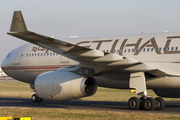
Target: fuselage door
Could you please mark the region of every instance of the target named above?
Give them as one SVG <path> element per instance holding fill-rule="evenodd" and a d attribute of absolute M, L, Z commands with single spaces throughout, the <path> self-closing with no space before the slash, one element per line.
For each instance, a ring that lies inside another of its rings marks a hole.
<path fill-rule="evenodd" d="M 18 50 L 20 51 L 18 51 L 14 61 L 14 65 L 19 65 L 20 63 L 21 57 L 23 57 L 23 53 L 24 47 L 23 47 Z"/>
<path fill-rule="evenodd" d="M 61 63 L 69 63 L 69 58 L 66 57 L 61 55 Z"/>

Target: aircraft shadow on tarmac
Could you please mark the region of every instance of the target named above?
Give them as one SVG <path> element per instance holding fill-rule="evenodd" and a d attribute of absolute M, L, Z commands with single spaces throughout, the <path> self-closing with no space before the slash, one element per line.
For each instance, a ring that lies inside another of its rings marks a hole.
<path fill-rule="evenodd" d="M 115 109 L 124 109 L 128 110 L 127 103 L 128 102 L 119 102 L 103 101 L 83 101 L 79 100 L 67 101 L 57 101 L 59 102 L 53 101 L 48 101 L 44 100 L 44 101 L 39 103 L 39 102 L 34 103 L 30 100 L 32 99 L 22 98 L 12 98 L 0 97 L 0 106 L 3 107 L 30 107 L 30 108 L 34 107 L 39 108 L 37 107 L 48 108 L 75 108 L 75 107 L 79 109 L 86 109 L 87 107 L 91 107 L 96 109 L 98 108 L 103 110 L 104 108 Z"/>
<path fill-rule="evenodd" d="M 74 109 L 85 110 L 83 109 L 90 110 L 97 110 L 110 111 L 114 111 L 131 112 L 147 112 L 147 111 L 141 110 L 136 110 L 136 111 L 128 109 L 127 102 L 122 102 L 104 101 L 85 101 L 81 100 L 65 101 L 57 101 L 59 102 L 53 101 L 48 101 L 44 100 L 44 101 L 40 103 L 38 102 L 35 103 L 30 100 L 32 99 L 24 98 L 12 98 L 0 97 L 0 107 L 17 107 L 34 108 L 61 108 L 70 109 Z M 180 101 L 168 101 L 167 100 L 165 109 L 162 111 L 148 111 L 149 113 L 156 113 L 173 114 L 180 114 Z"/>

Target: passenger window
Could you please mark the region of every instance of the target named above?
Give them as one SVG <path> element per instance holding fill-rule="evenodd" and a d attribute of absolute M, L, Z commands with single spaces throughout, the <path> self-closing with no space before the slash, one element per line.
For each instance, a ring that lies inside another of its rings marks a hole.
<path fill-rule="evenodd" d="M 165 51 L 165 47 L 164 46 L 163 51 Z"/>
<path fill-rule="evenodd" d="M 36 52 L 35 55 L 36 57 Z"/>
<path fill-rule="evenodd" d="M 58 54 L 59 53 L 56 53 L 56 57 Z"/>
<path fill-rule="evenodd" d="M 29 54 L 29 58 L 31 56 L 30 52 Z"/>
<path fill-rule="evenodd" d="M 153 51 L 153 48 L 151 48 L 151 51 Z"/>
<path fill-rule="evenodd" d="M 118 54 L 120 50 L 118 48 L 117 52 Z"/>
<path fill-rule="evenodd" d="M 148 47 L 147 52 L 149 52 L 149 48 Z"/>
<path fill-rule="evenodd" d="M 134 52 L 134 49 L 132 49 L 132 52 Z"/>
<path fill-rule="evenodd" d="M 50 57 L 52 54 L 53 53 L 50 53 Z"/>
<path fill-rule="evenodd" d="M 33 52 L 32 55 L 33 56 L 34 56 Z"/>
<path fill-rule="evenodd" d="M 49 54 L 50 53 L 47 53 L 47 57 Z"/>
<path fill-rule="evenodd" d="M 40 55 L 38 52 L 38 57 Z"/>
<path fill-rule="evenodd" d="M 176 47 L 176 52 L 178 49 L 178 47 Z"/>
<path fill-rule="evenodd" d="M 44 57 L 46 54 L 47 53 L 44 53 Z"/>
<path fill-rule="evenodd" d="M 28 54 L 25 56 L 28 57 Z"/>
<path fill-rule="evenodd" d="M 143 52 L 145 52 L 146 49 L 144 48 Z"/>
<path fill-rule="evenodd" d="M 160 46 L 159 51 L 161 51 L 161 47 Z"/>
<path fill-rule="evenodd" d="M 123 52 L 126 52 L 126 48 L 125 51 Z"/>
<path fill-rule="evenodd" d="M 172 52 L 174 48 L 172 46 L 171 50 Z"/>
<path fill-rule="evenodd" d="M 167 50 L 169 51 L 169 46 Z"/>
<path fill-rule="evenodd" d="M 54 57 L 55 53 L 55 51 L 53 54 Z"/>
<path fill-rule="evenodd" d="M 128 49 L 128 52 L 130 52 L 130 49 Z"/>
<path fill-rule="evenodd" d="M 155 48 L 155 51 L 157 51 L 157 48 Z"/>
<path fill-rule="evenodd" d="M 114 54 L 116 51 L 117 50 L 114 50 Z"/>

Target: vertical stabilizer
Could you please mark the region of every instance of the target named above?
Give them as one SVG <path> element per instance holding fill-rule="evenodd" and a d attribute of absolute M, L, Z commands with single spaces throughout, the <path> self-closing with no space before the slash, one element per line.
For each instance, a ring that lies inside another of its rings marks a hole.
<path fill-rule="evenodd" d="M 11 25 L 10 32 L 20 32 L 27 31 L 27 29 L 22 15 L 21 11 L 14 11 L 14 13 Z"/>

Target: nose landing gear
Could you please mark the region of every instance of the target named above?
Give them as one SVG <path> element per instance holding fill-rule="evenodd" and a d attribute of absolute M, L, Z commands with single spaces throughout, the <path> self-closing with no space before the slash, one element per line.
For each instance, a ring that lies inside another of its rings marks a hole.
<path fill-rule="evenodd" d="M 32 101 L 35 102 L 42 102 L 44 100 L 40 98 L 35 94 L 33 94 L 31 98 Z"/>

